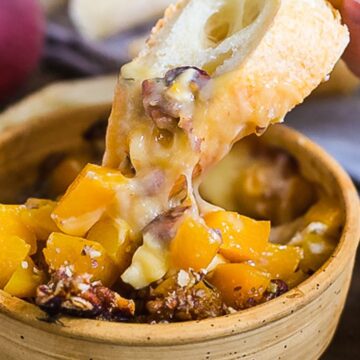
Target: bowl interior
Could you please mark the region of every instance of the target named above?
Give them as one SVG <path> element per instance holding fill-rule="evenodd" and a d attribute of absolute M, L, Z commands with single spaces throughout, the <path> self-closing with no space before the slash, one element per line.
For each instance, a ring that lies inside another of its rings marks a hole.
<path fill-rule="evenodd" d="M 321 149 L 299 133 L 282 126 L 274 126 L 264 135 L 264 141 L 286 150 L 298 160 L 302 171 L 309 180 L 322 184 L 327 193 L 337 198 L 340 206 L 345 215 L 345 225 L 338 245 L 334 254 L 323 267 L 307 280 L 286 294 L 268 303 L 225 317 L 194 322 L 160 325 L 115 324 L 98 321 L 67 318 L 63 320 L 64 328 L 38 320 L 44 315 L 39 309 L 28 303 L 11 297 L 4 292 L 0 292 L 0 303 L 1 311 L 14 318 L 38 328 L 68 336 L 125 344 L 148 344 L 150 338 L 153 344 L 165 345 L 220 337 L 257 328 L 282 318 L 300 309 L 307 303 L 313 301 L 339 276 L 346 262 L 351 261 L 358 245 L 359 235 L 359 200 L 351 181 L 338 164 Z M 22 197 L 31 189 L 38 176 L 39 166 L 46 157 L 56 152 L 79 151 L 87 146 L 86 134 L 92 126 L 107 117 L 109 108 L 105 107 L 96 107 L 76 111 L 65 116 L 34 120 L 24 125 L 11 129 L 0 136 L 0 201 L 6 203 L 13 202 Z"/>

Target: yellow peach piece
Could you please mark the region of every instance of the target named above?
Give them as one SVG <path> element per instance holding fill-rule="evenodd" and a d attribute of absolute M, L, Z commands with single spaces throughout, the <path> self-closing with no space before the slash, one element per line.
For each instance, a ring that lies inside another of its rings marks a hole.
<path fill-rule="evenodd" d="M 304 251 L 304 257 L 300 264 L 300 268 L 307 273 L 312 273 L 319 269 L 330 257 L 336 248 L 337 242 L 336 240 L 330 237 L 323 234 L 318 234 L 314 232 L 308 232 L 303 235 L 302 243 L 302 247 Z"/>
<path fill-rule="evenodd" d="M 93 241 L 100 243 L 104 248 L 109 256 L 117 266 L 120 274 L 124 272 L 126 268 L 130 266 L 132 257 L 137 247 L 138 243 L 136 240 L 131 237 L 129 225 L 124 221 L 120 219 L 113 219 L 109 217 L 100 220 L 92 227 L 87 236 L 87 239 Z"/>
<path fill-rule="evenodd" d="M 266 221 L 257 221 L 247 217 L 238 214 L 234 212 L 221 211 L 217 211 L 206 214 L 205 218 L 206 224 L 210 227 L 221 232 L 223 243 L 220 248 L 220 252 L 224 257 L 232 262 L 239 262 L 257 259 L 261 253 L 266 247 L 269 239 L 270 231 L 270 222 Z"/>
<path fill-rule="evenodd" d="M 30 198 L 25 204 L 25 206 L 20 213 L 20 216 L 24 224 L 26 224 L 35 234 L 38 240 L 44 241 L 48 239 L 49 235 L 53 232 L 60 231 L 51 217 L 51 214 L 57 204 L 56 202 L 49 200 Z"/>
<path fill-rule="evenodd" d="M 122 275 L 121 278 L 124 282 L 136 289 L 141 289 L 160 279 L 168 272 L 170 265 L 170 256 L 169 251 L 160 240 L 148 233 L 144 235 L 143 245 L 138 248 L 133 256 L 131 264 Z"/>
<path fill-rule="evenodd" d="M 45 280 L 45 276 L 43 272 L 37 268 L 30 257 L 28 257 L 22 261 L 15 271 L 6 285 L 4 291 L 14 296 L 21 298 L 27 298 L 35 296 L 37 287 L 42 284 Z"/>
<path fill-rule="evenodd" d="M 31 246 L 30 255 L 36 253 L 37 249 L 37 240 L 35 235 L 33 231 L 22 221 L 21 214 L 24 208 L 23 206 L 11 205 L 0 205 L 0 234 L 4 236 L 16 236 L 22 239 Z"/>
<path fill-rule="evenodd" d="M 240 264 L 224 264 L 218 265 L 209 280 L 219 291 L 225 303 L 229 306 L 239 309 L 247 307 L 247 302 L 251 299 L 255 301 L 259 301 L 268 287 L 271 279 L 270 274 L 245 263 Z"/>
<path fill-rule="evenodd" d="M 196 221 L 193 218 L 189 217 L 183 221 L 178 230 L 175 237 L 171 242 L 170 249 L 172 266 L 178 269 L 182 269 L 187 270 L 191 268 L 197 271 L 207 268 L 217 253 L 221 244 L 221 238 L 217 233 L 206 226 Z"/>
<path fill-rule="evenodd" d="M 51 270 L 58 270 L 62 266 L 66 265 L 73 266 L 75 274 L 89 274 L 93 276 L 93 280 L 101 280 L 105 286 L 111 286 L 119 275 L 116 265 L 114 263 L 108 255 L 102 245 L 96 242 L 77 237 L 70 236 L 60 233 L 52 233 L 48 239 L 46 248 L 43 251 L 46 262 Z"/>
<path fill-rule="evenodd" d="M 272 279 L 280 279 L 286 281 L 291 278 L 292 278 L 299 266 L 300 262 L 304 256 L 302 248 L 297 246 L 288 246 L 272 244 L 268 244 L 265 250 L 261 255 L 259 259 L 255 262 L 258 267 L 271 274 Z"/>
<path fill-rule="evenodd" d="M 88 164 L 79 175 L 69 188 L 52 213 L 52 217 L 58 226 L 64 233 L 75 236 L 84 236 L 88 231 L 102 216 L 107 206 L 111 203 L 115 196 L 118 186 L 125 183 L 126 179 L 119 171 L 95 165 Z"/>
<path fill-rule="evenodd" d="M 304 281 L 309 277 L 309 275 L 305 273 L 300 269 L 298 269 L 295 273 L 286 280 L 286 283 L 290 289 L 291 289 L 297 286 Z"/>
<path fill-rule="evenodd" d="M 1 248 L 0 257 L 0 288 L 3 289 L 10 279 L 18 267 L 21 263 L 28 255 L 30 251 L 30 245 L 26 243 L 23 239 L 17 236 L 12 236 L 4 233 L 0 233 L 0 250 Z"/>
<path fill-rule="evenodd" d="M 342 224 L 343 220 L 343 215 L 339 206 L 338 207 L 334 200 L 326 198 L 322 198 L 319 202 L 312 206 L 305 216 L 305 223 L 308 225 L 312 223 L 320 223 L 326 226 L 325 232 L 328 234 L 337 232 Z"/>

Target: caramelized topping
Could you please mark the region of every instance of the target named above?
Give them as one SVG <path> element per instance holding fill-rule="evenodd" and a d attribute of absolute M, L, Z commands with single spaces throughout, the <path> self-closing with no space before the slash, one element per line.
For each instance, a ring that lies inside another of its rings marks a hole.
<path fill-rule="evenodd" d="M 185 119 L 191 120 L 194 104 L 194 100 L 198 93 L 210 80 L 210 76 L 204 71 L 195 67 L 186 66 L 177 68 L 170 70 L 166 73 L 164 78 L 159 78 L 143 81 L 142 86 L 142 91 L 143 105 L 146 113 L 154 122 L 159 129 L 173 131 L 178 126 L 187 130 L 190 130 L 188 122 Z"/>
<path fill-rule="evenodd" d="M 156 288 L 150 291 L 150 298 L 146 303 L 146 308 L 149 314 L 148 319 L 150 321 L 158 322 L 199 320 L 224 315 L 227 313 L 227 308 L 223 303 L 220 295 L 218 291 L 207 284 L 204 280 L 204 275 L 190 271 L 181 270 L 174 276 L 168 279 L 162 284 Z"/>
<path fill-rule="evenodd" d="M 115 292 L 105 287 L 99 282 L 92 282 L 90 275 L 86 274 L 78 275 L 74 274 L 71 267 L 67 266 L 59 269 L 58 271 L 54 272 L 50 281 L 47 285 L 40 286 L 37 291 L 36 304 L 43 310 L 52 317 L 62 314 L 66 314 L 74 316 L 100 319 L 114 321 L 122 321 L 130 318 L 134 316 L 135 308 L 134 302 L 123 298 Z"/>

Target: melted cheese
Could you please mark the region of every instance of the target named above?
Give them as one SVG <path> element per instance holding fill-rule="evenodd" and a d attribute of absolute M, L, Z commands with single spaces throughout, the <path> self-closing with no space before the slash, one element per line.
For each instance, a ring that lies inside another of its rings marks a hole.
<path fill-rule="evenodd" d="M 113 214 L 127 222 L 137 236 L 142 236 L 144 228 L 160 215 L 181 204 L 189 208 L 185 211 L 202 223 L 202 216 L 215 208 L 201 199 L 198 190 L 201 175 L 208 168 L 216 163 L 228 153 L 234 141 L 256 130 L 256 124 L 247 124 L 231 118 L 219 123 L 217 118 L 213 120 L 208 111 L 208 104 L 212 102 L 214 95 L 224 84 L 211 79 L 195 99 L 189 88 L 189 71 L 185 71 L 168 89 L 179 100 L 187 106 L 186 119 L 190 125 L 184 130 L 177 126 L 172 133 L 159 130 L 151 118 L 146 115 L 142 102 L 141 82 L 120 78 L 107 135 L 107 144 L 104 165 L 120 169 L 124 174 L 135 173 L 128 183 L 127 189 L 119 191 L 117 204 L 112 210 Z M 143 244 L 135 254 L 131 265 L 121 278 L 135 288 L 141 288 L 163 277 L 170 267 L 167 257 L 169 243 L 146 235 L 143 240 Z M 174 195 L 180 192 L 184 193 L 180 198 Z M 195 142 L 201 146 L 194 146 Z"/>

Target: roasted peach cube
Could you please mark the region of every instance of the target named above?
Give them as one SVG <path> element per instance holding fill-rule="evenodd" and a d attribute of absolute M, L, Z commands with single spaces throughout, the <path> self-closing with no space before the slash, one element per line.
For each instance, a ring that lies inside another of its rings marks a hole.
<path fill-rule="evenodd" d="M 234 212 L 221 211 L 217 211 L 206 214 L 205 219 L 207 225 L 221 233 L 223 243 L 220 248 L 220 252 L 224 257 L 232 262 L 239 262 L 257 259 L 265 249 L 268 243 L 270 232 L 270 222 L 266 221 L 257 221 Z"/>
<path fill-rule="evenodd" d="M 99 220 L 91 229 L 88 234 L 87 239 L 100 243 L 104 248 L 109 256 L 119 269 L 120 274 L 124 272 L 126 268 L 130 266 L 132 257 L 138 245 L 138 241 L 132 238 L 129 226 L 126 222 L 120 219 L 113 219 L 109 217 Z"/>
<path fill-rule="evenodd" d="M 291 241 L 291 244 L 301 246 L 304 252 L 304 256 L 300 264 L 301 270 L 307 274 L 310 274 L 314 272 L 322 266 L 335 250 L 337 244 L 338 234 L 343 222 L 343 215 L 340 208 L 334 200 L 324 197 L 319 202 L 312 207 L 304 217 L 305 227 L 302 231 L 296 234 Z"/>
<path fill-rule="evenodd" d="M 242 309 L 248 307 L 251 303 L 260 301 L 264 293 L 268 288 L 271 278 L 270 274 L 248 264 L 242 263 L 240 264 L 222 264 L 217 266 L 209 280 L 209 282 L 217 288 L 226 304 L 236 309 Z"/>
<path fill-rule="evenodd" d="M 173 291 L 178 287 L 178 283 L 177 280 L 178 274 L 177 274 L 167 278 L 162 281 L 153 289 L 152 290 L 152 295 L 155 296 L 161 296 L 165 297 L 166 296 Z"/>
<path fill-rule="evenodd" d="M 10 279 L 21 263 L 28 255 L 30 251 L 30 245 L 25 242 L 22 238 L 5 233 L 0 233 L 0 250 L 1 248 L 0 257 L 0 288 L 3 289 Z"/>
<path fill-rule="evenodd" d="M 33 231 L 22 221 L 21 214 L 24 208 L 23 206 L 11 205 L 0 205 L 0 232 L 2 236 L 16 236 L 22 239 L 31 246 L 30 253 L 32 256 L 37 250 L 37 240 L 35 235 Z"/>
<path fill-rule="evenodd" d="M 302 246 L 304 253 L 304 257 L 300 264 L 300 268 L 306 273 L 312 273 L 319 269 L 330 257 L 334 251 L 336 247 L 337 243 L 334 239 L 324 234 L 318 234 L 315 232 L 304 232 L 302 242 Z"/>
<path fill-rule="evenodd" d="M 31 258 L 28 257 L 20 263 L 3 290 L 14 296 L 21 298 L 35 297 L 37 287 L 42 284 L 45 280 L 45 276 L 43 272 L 37 268 Z"/>
<path fill-rule="evenodd" d="M 84 236 L 88 231 L 102 216 L 107 206 L 111 203 L 115 196 L 117 188 L 126 182 L 126 178 L 119 171 L 95 165 L 88 164 L 79 175 L 69 188 L 52 213 L 52 217 L 58 226 L 64 233 L 75 236 Z"/>
<path fill-rule="evenodd" d="M 92 280 L 101 280 L 104 286 L 111 286 L 119 275 L 116 265 L 114 263 L 108 255 L 102 245 L 96 242 L 77 237 L 70 236 L 60 233 L 52 233 L 48 239 L 46 248 L 43 251 L 46 262 L 51 270 L 59 270 L 61 266 L 66 265 L 73 266 L 75 274 L 89 274 L 93 276 Z"/>
<path fill-rule="evenodd" d="M 57 204 L 56 202 L 49 200 L 38 199 L 34 198 L 29 198 L 25 204 L 25 206 L 20 213 L 20 216 L 24 224 L 26 224 L 35 234 L 38 240 L 44 241 L 48 239 L 49 235 L 53 232 L 60 231 L 51 217 L 51 214 Z"/>
<path fill-rule="evenodd" d="M 68 156 L 59 163 L 51 173 L 48 179 L 49 185 L 48 185 L 52 194 L 59 195 L 63 194 L 69 186 L 76 178 L 88 161 L 85 157 L 77 156 Z"/>
<path fill-rule="evenodd" d="M 297 286 L 304 281 L 310 276 L 304 272 L 300 269 L 299 269 L 294 273 L 286 280 L 286 284 L 288 285 L 289 289 L 293 288 Z"/>
<path fill-rule="evenodd" d="M 171 263 L 174 268 L 188 270 L 190 267 L 196 271 L 200 271 L 202 269 L 206 269 L 217 253 L 221 244 L 221 238 L 214 230 L 210 229 L 206 226 L 190 217 L 188 217 L 180 225 L 175 237 L 171 242 L 170 249 Z"/>
<path fill-rule="evenodd" d="M 334 202 L 336 201 L 326 198 L 322 198 L 319 202 L 312 206 L 305 216 L 305 223 L 308 225 L 312 223 L 320 223 L 325 225 L 326 229 L 324 229 L 327 234 L 333 234 L 337 232 L 342 224 L 343 220 L 343 215 L 339 206 Z"/>
<path fill-rule="evenodd" d="M 268 244 L 266 248 L 262 253 L 259 259 L 255 262 L 258 267 L 271 274 L 272 279 L 280 279 L 286 281 L 292 277 L 298 268 L 301 261 L 303 257 L 303 251 L 301 247 L 293 246 L 288 246 L 272 244 Z"/>

